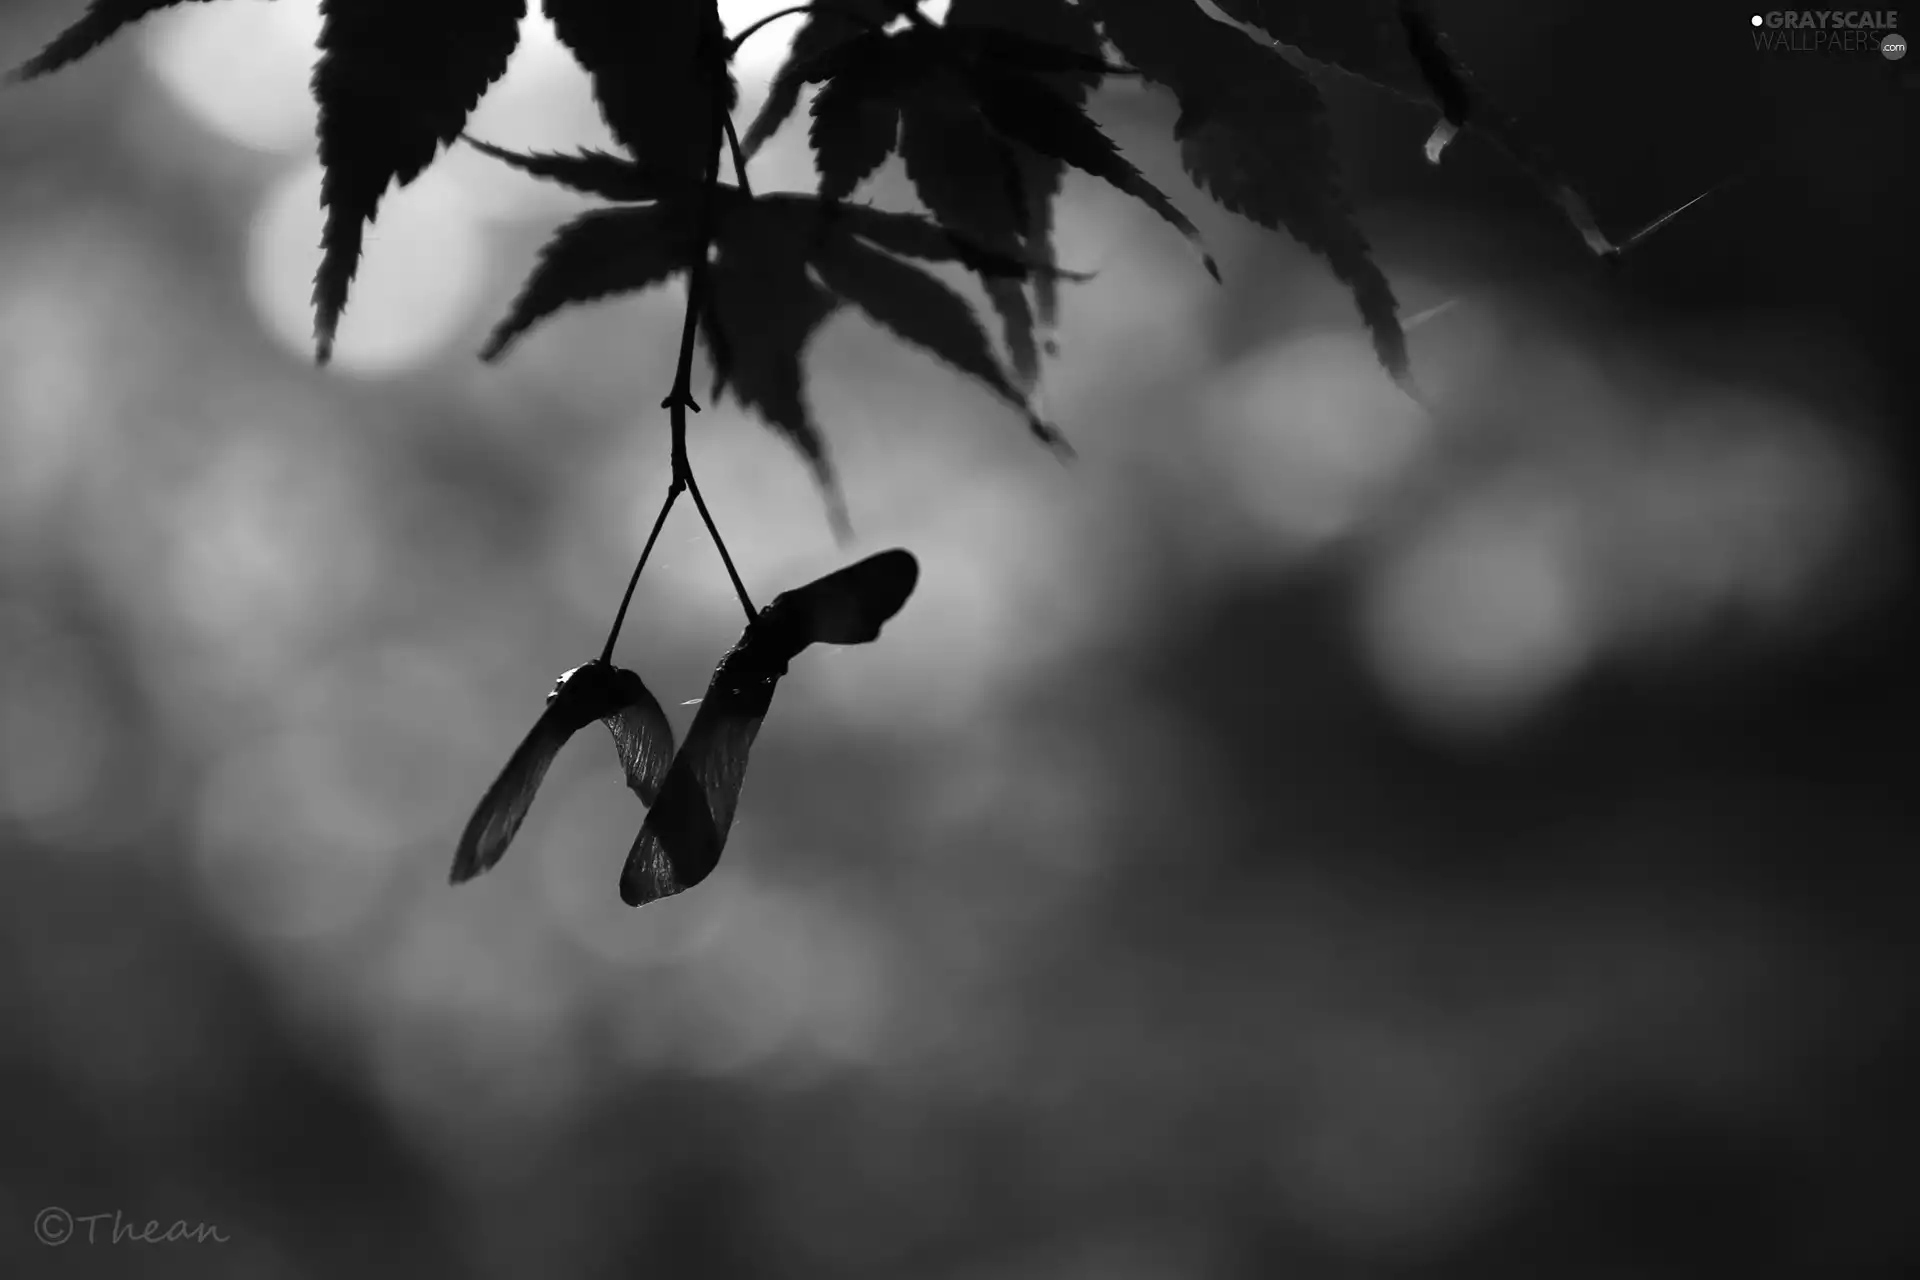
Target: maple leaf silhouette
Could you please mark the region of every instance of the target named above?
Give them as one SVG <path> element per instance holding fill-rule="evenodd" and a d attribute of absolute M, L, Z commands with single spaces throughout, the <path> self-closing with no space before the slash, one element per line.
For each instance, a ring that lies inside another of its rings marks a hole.
<path fill-rule="evenodd" d="M 913 177 L 912 135 L 921 120 L 940 122 L 942 139 L 952 142 L 958 131 L 985 126 L 1000 144 L 1013 143 L 1094 175 L 1146 204 L 1193 242 L 1210 274 L 1219 279 L 1218 268 L 1200 245 L 1197 228 L 1124 157 L 1079 105 L 1040 79 L 1039 73 L 1090 73 L 1109 69 L 1100 59 L 1005 32 L 916 24 L 897 32 L 868 31 L 794 66 L 794 74 L 804 81 L 830 81 L 839 77 L 857 77 L 860 96 L 893 100 L 902 112 L 901 145 Z M 931 160 L 931 144 L 921 149 Z"/>
<path fill-rule="evenodd" d="M 737 105 L 737 87 L 724 57 L 724 35 L 713 0 L 542 0 L 543 8 L 561 40 L 592 80 L 596 102 L 614 137 L 643 165 L 656 171 L 699 177 L 715 159 L 711 146 L 714 113 Z"/>
<path fill-rule="evenodd" d="M 966 301 L 938 279 L 882 249 L 897 246 L 905 255 L 964 262 L 988 278 L 1021 278 L 1046 269 L 968 242 L 965 238 L 905 216 L 860 206 L 823 203 L 813 198 L 782 193 L 762 197 L 752 202 L 758 218 L 753 235 L 764 235 L 786 255 L 801 254 L 830 293 L 855 306 L 897 336 L 924 349 L 974 379 L 1024 414 L 1033 435 L 1059 451 L 1070 452 L 1057 430 L 1040 418 L 997 362 L 984 333 Z"/>
<path fill-rule="evenodd" d="M 635 673 L 595 659 L 561 675 L 548 697 L 545 710 L 476 807 L 460 839 L 449 879 L 459 884 L 491 868 L 499 861 L 522 824 L 536 793 L 558 752 L 576 731 L 599 718 L 608 725 L 629 787 L 648 806 L 657 802 L 673 753 L 672 729 L 656 699 Z"/>
<path fill-rule="evenodd" d="M 900 127 L 900 107 L 888 96 L 883 78 L 894 73 L 892 64 L 881 63 L 865 68 L 867 74 L 838 75 L 822 88 L 810 108 L 809 140 L 820 176 L 819 193 L 826 200 L 843 200 L 877 169 L 895 149 Z"/>
<path fill-rule="evenodd" d="M 1271 229 L 1283 229 L 1324 258 L 1353 295 L 1384 367 L 1405 384 L 1409 366 L 1405 337 L 1397 317 L 1397 303 L 1342 190 L 1320 93 L 1303 72 L 1190 5 L 1168 5 L 1156 0 L 1090 0 L 1110 40 L 1145 77 L 1172 90 L 1181 108 L 1174 130 L 1183 165 L 1196 184 L 1222 206 Z"/>
<path fill-rule="evenodd" d="M 775 597 L 747 626 L 739 641 L 721 660 L 624 865 L 620 880 L 620 897 L 632 907 L 686 891 L 706 878 L 720 859 L 733 822 L 752 745 L 790 662 L 811 643 L 854 644 L 875 641 L 885 623 L 898 613 L 918 583 L 918 564 L 910 552 L 893 548 Z"/>
<path fill-rule="evenodd" d="M 782 73 L 791 80 L 825 82 L 813 105 L 810 133 L 825 199 L 843 198 L 880 165 L 896 139 L 915 193 L 939 222 L 994 250 L 1050 258 L 1051 204 L 1067 164 L 1083 169 L 1146 203 L 1197 243 L 1197 229 L 1127 161 L 1083 111 L 1087 91 L 1109 68 L 1089 16 L 1063 0 L 956 0 L 943 28 L 920 24 L 893 33 L 872 29 L 847 35 L 818 51 L 796 49 Z M 1022 284 L 985 274 L 981 283 L 1002 320 L 1016 384 L 1030 390 L 1039 376 L 1035 317 Z M 1053 276 L 1034 276 L 1035 294 L 1049 323 L 1057 305 Z"/>
<path fill-rule="evenodd" d="M 1198 228 L 1121 154 L 1118 148 L 1079 107 L 1033 77 L 1009 73 L 999 67 L 976 65 L 972 79 L 981 115 L 1004 136 L 1101 179 L 1143 203 L 1183 234 L 1195 249 L 1208 273 L 1219 281 L 1219 269 L 1202 244 Z"/>
<path fill-rule="evenodd" d="M 174 6 L 187 0 L 89 0 L 86 12 L 38 53 L 10 73 L 9 79 L 26 80 L 57 70 L 83 57 L 104 43 L 121 29 L 156 11 Z"/>
<path fill-rule="evenodd" d="M 806 403 L 802 362 L 809 340 L 843 301 L 856 304 L 894 332 L 940 356 L 1021 410 L 1038 438 L 1064 450 L 1060 434 L 1037 416 L 994 360 L 966 302 L 939 281 L 880 250 L 929 261 L 957 261 L 989 278 L 1020 282 L 1038 273 L 1084 279 L 979 245 L 922 217 L 783 192 L 755 198 L 725 184 L 717 185 L 718 222 L 699 329 L 715 371 L 714 394 L 729 391 L 798 450 L 814 472 L 837 537 L 850 536 L 850 520 L 822 434 Z M 689 268 L 699 253 L 698 203 L 681 187 L 672 194 L 648 205 L 593 210 L 562 226 L 543 248 L 535 269 L 482 350 L 483 359 L 494 360 L 536 323 L 565 306 L 645 289 Z M 580 156 L 526 155 L 475 142 L 485 152 L 543 178 L 589 191 L 649 194 L 659 189 L 646 166 L 599 152 Z M 834 256 L 838 287 L 815 275 L 826 270 L 822 255 Z"/>
<path fill-rule="evenodd" d="M 708 299 L 701 325 L 715 373 L 714 395 L 730 389 L 739 404 L 756 412 L 796 449 L 812 468 L 837 538 L 850 537 L 850 520 L 826 444 L 805 400 L 802 360 L 808 343 L 839 303 L 808 276 L 805 227 L 783 217 L 768 200 L 752 201 L 741 197 L 727 218 L 708 277 Z"/>
<path fill-rule="evenodd" d="M 919 215 L 885 210 L 862 204 L 824 204 L 817 210 L 823 231 L 829 226 L 897 256 L 932 262 L 957 262 L 976 273 L 1004 315 L 1009 305 L 1024 308 L 1021 282 L 1085 281 L 1093 277 L 1020 256 L 1019 250 L 1003 251 L 993 250 L 939 223 Z M 1064 439 L 1049 424 L 1038 422 L 1034 432 L 1046 443 L 1065 452 Z M 1028 385 L 1022 378 L 1016 349 L 1016 367 L 1010 383 L 1024 393 Z M 1003 379 L 988 380 L 989 388 L 1004 395 Z M 1036 422 L 1023 400 L 1020 405 L 1034 427 Z M 948 361 L 962 368 L 969 358 Z"/>
<path fill-rule="evenodd" d="M 391 183 L 409 184 L 432 163 L 441 146 L 452 143 L 485 90 L 503 73 L 517 40 L 526 0 L 321 0 L 322 23 L 311 87 L 319 109 L 318 150 L 323 172 L 321 199 L 326 213 L 322 236 L 322 260 L 314 281 L 316 360 L 326 364 L 362 249 L 364 229 Z M 22 79 L 46 73 L 86 55 L 126 25 L 182 0 L 92 0 L 83 16 L 13 74 Z"/>
<path fill-rule="evenodd" d="M 495 361 L 523 332 L 564 306 L 597 300 L 658 285 L 688 267 L 699 246 L 695 211 L 685 202 L 662 202 L 650 205 L 592 210 L 562 226 L 542 249 L 537 266 L 481 350 L 482 360 Z"/>
<path fill-rule="evenodd" d="M 1026 179 L 1014 148 L 974 115 L 917 110 L 908 113 L 902 133 L 902 159 L 917 196 L 937 220 L 1002 253 L 1021 252 L 1031 220 Z M 991 302 L 1001 316 L 1014 372 L 1023 387 L 1031 388 L 1039 370 L 1034 320 L 1019 282 L 984 274 L 981 280 Z"/>
<path fill-rule="evenodd" d="M 1059 451 L 1067 449 L 1063 436 L 1035 413 L 1026 398 L 996 362 L 985 333 L 966 301 L 938 279 L 853 237 L 838 237 L 821 242 L 812 257 L 823 284 L 900 338 L 924 349 L 976 380 L 1022 413 L 1035 437 Z"/>
<path fill-rule="evenodd" d="M 804 67 L 857 35 L 881 27 L 899 11 L 913 6 L 904 0 L 839 0 L 835 3 L 814 8 L 794 38 L 789 55 L 771 82 L 766 100 L 742 138 L 743 153 L 752 157 L 794 111 L 805 83 Z"/>
<path fill-rule="evenodd" d="M 1082 108 L 1102 75 L 1090 65 L 1101 58 L 1102 41 L 1090 9 L 1064 0 L 954 0 L 947 13 L 947 25 L 956 29 L 979 28 L 1012 32 L 1069 52 L 1081 65 L 1041 76 L 1044 82 L 1064 99 Z M 1027 222 L 1022 231 L 1027 253 L 1042 264 L 1054 263 L 1052 206 L 1060 191 L 1066 166 L 1059 158 L 1017 147 L 1015 158 L 1025 196 Z M 1038 328 L 1049 331 L 1057 321 L 1058 298 L 1055 276 L 1041 271 L 1031 281 Z M 1006 316 L 1007 308 L 995 297 L 1009 327 L 1009 343 L 1026 342 L 1010 330 L 1017 321 Z"/>
<path fill-rule="evenodd" d="M 821 206 L 820 217 L 855 235 L 900 256 L 936 262 L 956 262 L 983 276 L 1082 281 L 1093 279 L 1091 274 L 1066 270 L 1050 262 L 1012 252 L 991 249 L 953 229 L 919 214 L 887 210 L 864 204 L 846 203 Z"/>
<path fill-rule="evenodd" d="M 1016 259 L 991 253 L 921 220 L 859 206 L 838 205 L 787 192 L 749 198 L 732 187 L 719 188 L 727 206 L 708 278 L 709 296 L 701 327 L 715 371 L 715 395 L 726 389 L 794 445 L 812 467 L 837 537 L 851 533 L 845 505 L 823 436 L 806 403 L 802 359 L 810 339 L 843 302 L 858 307 L 891 332 L 922 347 L 979 382 L 1022 413 L 1035 437 L 1061 451 L 1067 448 L 1058 431 L 1038 416 L 996 361 L 967 301 L 933 276 L 875 246 L 891 242 L 907 253 L 966 262 L 990 273 L 1024 277 L 1032 268 Z"/>
<path fill-rule="evenodd" d="M 1024 393 L 1031 394 L 1038 384 L 1040 373 L 1040 353 L 1036 332 L 1036 321 L 1025 290 L 1019 282 L 997 277 L 986 277 L 982 283 L 991 304 L 1001 317 L 1008 354 L 1013 384 Z"/>
<path fill-rule="evenodd" d="M 684 174 L 655 168 L 596 149 L 583 149 L 573 153 L 517 152 L 462 135 L 470 147 L 538 178 L 549 180 L 579 192 L 621 202 L 644 202 L 692 194 Z"/>
<path fill-rule="evenodd" d="M 314 285 L 317 360 L 326 363 L 362 249 L 363 234 L 390 183 L 409 184 L 432 163 L 442 145 L 453 143 L 485 90 L 503 74 L 517 41 L 526 0 L 321 0 L 322 24 L 311 88 L 319 108 L 319 157 L 323 170 L 321 201 L 327 213 L 322 235 L 322 260 Z"/>
<path fill-rule="evenodd" d="M 1596 254 L 1607 254 L 1613 247 L 1596 225 L 1584 199 L 1560 171 L 1549 150 L 1518 119 L 1496 105 L 1477 88 L 1463 63 L 1452 53 L 1434 21 L 1427 0 L 1347 0 L 1341 3 L 1309 4 L 1279 3 L 1275 0 L 1213 0 L 1222 12 L 1313 59 L 1410 99 L 1439 106 L 1443 116 L 1425 145 L 1428 161 L 1437 163 L 1452 137 L 1471 124 L 1499 146 L 1543 188 Z"/>

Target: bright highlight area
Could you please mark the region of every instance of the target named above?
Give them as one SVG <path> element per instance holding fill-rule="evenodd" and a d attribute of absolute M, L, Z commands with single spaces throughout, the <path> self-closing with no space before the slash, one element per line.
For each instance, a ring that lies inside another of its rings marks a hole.
<path fill-rule="evenodd" d="M 407 188 L 390 192 L 366 234 L 365 250 L 338 335 L 333 364 L 342 371 L 376 376 L 394 374 L 425 363 L 467 333 L 486 277 L 485 243 L 478 221 L 457 185 L 431 170 Z M 310 359 L 313 348 L 312 280 L 320 259 L 319 246 L 323 220 L 319 197 L 321 173 L 317 163 L 289 174 L 267 191 L 256 212 L 250 236 L 247 271 L 250 297 L 266 328 L 293 352 Z"/>
<path fill-rule="evenodd" d="M 307 86 L 321 24 L 319 0 L 247 0 L 243 3 L 184 4 L 149 17 L 142 26 L 144 55 L 149 68 L 176 103 L 210 132 L 237 144 L 269 152 L 299 153 L 314 148 L 315 109 Z"/>

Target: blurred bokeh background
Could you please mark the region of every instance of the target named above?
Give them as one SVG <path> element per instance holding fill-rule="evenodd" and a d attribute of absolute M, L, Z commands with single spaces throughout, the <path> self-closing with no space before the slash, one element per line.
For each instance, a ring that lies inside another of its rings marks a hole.
<path fill-rule="evenodd" d="M 876 646 L 804 655 L 765 724 L 727 858 L 696 892 L 632 913 L 615 896 L 617 869 L 641 819 L 597 730 L 564 753 L 506 863 L 458 892 L 444 883 L 455 836 L 560 671 L 595 654 L 667 478 L 664 413 L 682 297 L 673 289 L 562 315 L 493 368 L 472 355 L 570 200 L 463 149 L 384 204 L 330 370 L 311 367 L 307 302 L 319 231 L 307 71 L 318 0 L 234 0 L 164 13 L 69 72 L 0 94 L 0 1263 L 5 1275 L 1085 1278 L 1884 1275 L 1917 1265 L 1913 527 L 1914 61 L 1756 53 L 1744 8 L 1507 0 L 1439 5 L 1484 86 L 1535 123 L 1617 235 L 1730 179 L 1606 272 L 1524 176 L 1471 136 L 1432 169 L 1420 157 L 1431 113 L 1337 79 L 1327 86 L 1355 198 L 1408 314 L 1458 299 L 1410 335 L 1429 416 L 1384 378 L 1342 288 L 1295 244 L 1222 215 L 1180 177 L 1159 95 L 1114 85 L 1097 114 L 1204 228 L 1228 278 L 1217 288 L 1154 216 L 1091 181 L 1071 180 L 1059 215 L 1062 258 L 1098 278 L 1068 291 L 1045 403 L 1081 451 L 1061 468 L 988 396 L 854 317 L 835 319 L 811 352 L 811 397 L 841 462 L 859 543 L 837 548 L 803 466 L 730 404 L 696 418 L 692 461 L 757 599 L 889 544 L 921 556 L 921 589 Z M 739 617 L 713 549 L 683 505 L 642 581 L 620 648 L 684 725 Z M 538 19 L 471 130 L 504 146 L 607 145 L 584 82 Z M 37 1212 L 217 1225 L 225 1244 L 36 1243 Z M 0 61 L 15 65 L 79 12 L 81 0 L 14 0 L 0 11 Z M 796 125 L 755 162 L 757 184 L 806 190 L 811 163 Z M 759 104 L 791 18 L 743 62 L 743 115 Z M 889 168 L 872 196 L 904 208 L 906 184 Z M 781 6 L 724 3 L 734 25 Z"/>

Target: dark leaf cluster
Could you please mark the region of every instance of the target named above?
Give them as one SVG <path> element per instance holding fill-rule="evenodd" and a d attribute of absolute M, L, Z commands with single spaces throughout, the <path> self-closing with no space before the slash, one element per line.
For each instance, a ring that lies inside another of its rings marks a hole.
<path fill-rule="evenodd" d="M 817 201 L 748 202 L 744 180 L 713 209 L 701 198 L 719 163 L 717 129 L 737 103 L 729 41 L 713 0 L 537 0 L 589 78 L 600 110 L 624 153 L 516 154 L 473 143 L 503 161 L 614 202 L 648 206 L 594 211 L 560 229 L 482 354 L 489 359 L 556 308 L 650 288 L 713 258 L 698 322 L 717 381 L 797 447 L 816 471 L 838 524 L 845 525 L 820 431 L 806 410 L 800 357 L 810 336 L 848 303 L 906 341 L 925 348 L 1016 407 L 1039 437 L 1057 446 L 1062 437 L 1027 408 L 1058 308 L 1052 210 L 1067 169 L 1078 170 L 1138 199 L 1194 244 L 1202 265 L 1219 276 L 1193 222 L 1128 160 L 1086 111 L 1091 93 L 1109 75 L 1139 75 L 1178 103 L 1174 142 L 1194 185 L 1228 210 L 1299 239 L 1348 286 L 1386 369 L 1404 381 L 1409 365 L 1395 298 L 1343 191 L 1319 92 L 1308 75 L 1247 32 L 1440 109 L 1431 157 L 1462 127 L 1479 127 L 1534 172 L 1598 252 L 1613 252 L 1576 192 L 1556 176 L 1543 148 L 1479 92 L 1421 0 L 1217 0 L 1229 27 L 1192 0 L 954 0 L 939 24 L 908 0 L 820 0 L 810 6 L 761 110 L 734 151 L 737 165 L 753 154 L 814 90 L 807 133 L 820 176 Z M 327 360 L 358 262 L 364 231 L 391 185 L 411 183 L 452 142 L 515 48 L 528 0 L 325 0 L 313 80 L 326 217 L 314 290 L 317 358 Z M 893 155 L 943 240 L 880 241 L 834 213 Z M 90 0 L 82 16 L 14 74 L 39 76 L 83 57 L 127 24 L 185 0 Z M 999 321 L 1005 364 L 962 296 L 915 264 L 945 260 L 971 268 Z"/>

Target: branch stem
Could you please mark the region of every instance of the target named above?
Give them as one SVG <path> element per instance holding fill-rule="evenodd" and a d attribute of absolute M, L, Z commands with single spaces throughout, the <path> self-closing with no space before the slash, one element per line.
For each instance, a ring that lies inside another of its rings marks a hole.
<path fill-rule="evenodd" d="M 705 503 L 690 468 L 685 473 L 686 486 L 714 542 L 749 623 L 756 619 L 757 613 Z"/>
<path fill-rule="evenodd" d="M 874 23 L 869 17 L 857 10 L 823 0 L 817 3 L 790 6 L 767 15 L 749 25 L 729 41 L 729 56 L 736 54 L 741 46 L 752 36 L 768 25 L 783 18 L 796 15 L 821 13 L 838 14 L 870 30 L 881 30 L 883 25 Z M 912 15 L 924 23 L 924 17 L 917 14 L 917 3 L 913 8 Z"/>
<path fill-rule="evenodd" d="M 631 599 L 650 553 L 681 490 L 682 486 L 677 477 L 670 483 L 667 493 L 641 553 L 631 575 L 608 636 L 600 659 L 602 663 L 610 663 L 616 642 L 623 625 Z"/>
<path fill-rule="evenodd" d="M 737 185 L 743 197 L 751 199 L 752 193 L 746 172 L 746 161 L 730 113 L 725 118 L 725 134 L 730 151 Z"/>
<path fill-rule="evenodd" d="M 672 486 L 676 489 L 683 487 L 690 491 L 750 623 L 757 615 L 719 531 L 698 490 L 686 449 L 687 410 L 700 411 L 691 391 L 693 352 L 700 318 L 708 303 L 710 267 L 709 260 L 717 229 L 722 144 L 733 137 L 730 115 L 719 92 L 712 93 L 712 114 L 705 179 L 701 202 L 695 256 L 689 265 L 686 310 L 674 383 L 663 405 L 670 414 Z M 723 45 L 713 67 L 716 80 L 727 73 Z M 737 165 L 741 163 L 737 150 L 733 153 Z"/>
<path fill-rule="evenodd" d="M 603 649 L 601 661 L 609 663 L 639 579 L 673 505 L 682 491 L 690 492 L 750 623 L 758 615 L 695 481 L 686 446 L 687 413 L 701 411 L 691 392 L 692 363 L 699 319 L 708 302 L 709 260 L 717 228 L 722 142 L 728 146 L 742 195 L 748 194 L 744 161 L 730 115 L 717 91 L 713 95 L 713 116 L 694 256 L 688 265 L 687 301 L 674 382 L 662 405 L 670 413 L 670 483 L 664 500 L 631 575 Z M 724 76 L 732 47 L 737 47 L 737 40 L 715 66 L 716 77 Z"/>

